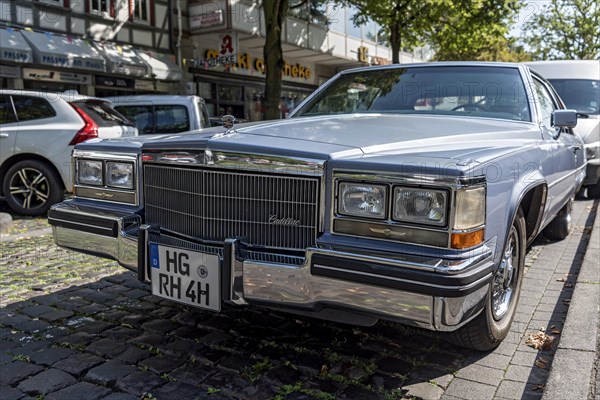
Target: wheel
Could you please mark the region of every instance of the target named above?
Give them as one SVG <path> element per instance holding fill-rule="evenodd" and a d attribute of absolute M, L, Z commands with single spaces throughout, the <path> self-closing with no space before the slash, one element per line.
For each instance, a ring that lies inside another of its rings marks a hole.
<path fill-rule="evenodd" d="M 3 190 L 7 204 L 16 212 L 20 214 L 35 216 L 45 214 L 49 209 L 51 205 L 62 200 L 64 193 L 64 189 L 61 180 L 57 175 L 46 163 L 35 160 L 24 160 L 18 162 L 9 168 L 3 182 Z"/>
<path fill-rule="evenodd" d="M 483 351 L 488 351 L 498 346 L 508 333 L 515 314 L 523 278 L 526 243 L 525 228 L 525 220 L 520 207 L 510 229 L 509 235 L 502 254 L 500 264 L 494 274 L 486 300 L 485 307 L 481 314 L 461 328 L 448 334 L 449 341 L 462 347 Z"/>
<path fill-rule="evenodd" d="M 543 231 L 543 235 L 547 238 L 553 240 L 563 240 L 568 236 L 571 231 L 572 227 L 572 217 L 571 215 L 572 211 L 573 199 L 570 199 L 554 218 L 546 227 Z M 589 196 L 589 190 L 588 193 Z"/>
<path fill-rule="evenodd" d="M 590 198 L 600 198 L 600 181 L 595 184 L 587 187 L 587 197 Z"/>

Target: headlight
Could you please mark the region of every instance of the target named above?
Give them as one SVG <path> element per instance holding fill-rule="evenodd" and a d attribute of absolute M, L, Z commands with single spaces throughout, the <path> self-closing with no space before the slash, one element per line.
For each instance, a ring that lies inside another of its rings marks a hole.
<path fill-rule="evenodd" d="M 393 219 L 399 221 L 410 222 L 442 226 L 446 224 L 447 208 L 447 191 L 442 191 L 418 188 L 396 187 L 394 190 L 394 198 Z"/>
<path fill-rule="evenodd" d="M 349 183 L 343 182 L 339 184 L 339 205 L 338 210 L 340 214 L 370 218 L 384 219 L 387 213 L 386 206 L 386 194 L 387 190 L 386 186 L 380 185 L 374 185 L 359 183 Z"/>
<path fill-rule="evenodd" d="M 134 168 L 132 163 L 112 162 L 109 161 L 106 168 L 107 170 L 106 178 L 107 182 L 107 186 L 120 188 L 133 189 L 134 185 Z"/>
<path fill-rule="evenodd" d="M 77 165 L 77 183 L 82 184 L 99 186 L 103 185 L 103 165 L 102 161 L 84 160 L 78 160 Z"/>
<path fill-rule="evenodd" d="M 455 216 L 454 229 L 471 229 L 483 225 L 485 221 L 485 188 L 481 187 L 480 188 L 460 190 L 456 193 L 456 211 Z"/>

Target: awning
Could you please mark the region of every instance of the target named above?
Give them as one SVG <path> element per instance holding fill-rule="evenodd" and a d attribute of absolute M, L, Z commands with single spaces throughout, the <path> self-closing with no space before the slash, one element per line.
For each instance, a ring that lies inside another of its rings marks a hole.
<path fill-rule="evenodd" d="M 107 59 L 107 72 L 122 75 L 126 75 L 134 77 L 149 77 L 150 66 L 128 45 L 118 45 L 114 43 L 102 43 L 94 42 L 94 47 Z"/>
<path fill-rule="evenodd" d="M 33 59 L 32 56 L 32 50 L 19 31 L 14 30 L 11 28 L 0 28 L 0 61 L 6 61 L 22 63 L 31 63 Z"/>
<path fill-rule="evenodd" d="M 45 66 L 62 67 L 105 72 L 106 70 L 106 61 L 94 47 L 87 41 L 75 37 L 56 35 L 47 32 L 42 33 L 25 30 L 21 32 L 30 45 L 33 51 L 33 59 L 36 64 Z"/>
<path fill-rule="evenodd" d="M 170 56 L 165 54 L 147 51 L 138 49 L 137 52 L 146 63 L 150 65 L 152 71 L 151 72 L 153 77 L 159 80 L 172 81 L 180 81 L 183 77 L 183 71 L 176 63 L 171 60 Z"/>

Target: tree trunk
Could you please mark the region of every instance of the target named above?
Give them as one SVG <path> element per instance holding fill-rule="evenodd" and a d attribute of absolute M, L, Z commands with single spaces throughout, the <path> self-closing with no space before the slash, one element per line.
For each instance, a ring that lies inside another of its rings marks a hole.
<path fill-rule="evenodd" d="M 402 44 L 400 29 L 400 23 L 396 21 L 391 24 L 390 29 L 390 42 L 392 53 L 392 64 L 396 64 L 400 63 L 399 56 L 401 49 L 401 42 Z"/>
<path fill-rule="evenodd" d="M 282 83 L 282 73 L 284 64 L 281 39 L 282 33 L 282 29 L 288 10 L 288 0 L 265 0 L 263 3 L 263 9 L 266 25 L 266 35 L 264 49 L 264 55 L 266 72 L 265 83 L 265 110 L 264 119 L 276 119 L 280 118 L 280 103 Z"/>

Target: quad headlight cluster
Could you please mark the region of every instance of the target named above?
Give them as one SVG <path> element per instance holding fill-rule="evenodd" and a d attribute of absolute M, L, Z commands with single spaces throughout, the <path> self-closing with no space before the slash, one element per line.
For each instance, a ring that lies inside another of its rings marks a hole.
<path fill-rule="evenodd" d="M 397 186 L 392 189 L 391 219 L 397 221 L 439 226 L 443 226 L 447 223 L 448 191 Z M 375 185 L 362 183 L 342 182 L 339 185 L 338 212 L 343 215 L 380 219 L 388 219 L 390 214 L 388 212 L 388 187 L 384 185 Z"/>
<path fill-rule="evenodd" d="M 129 162 L 111 161 L 98 160 L 78 159 L 76 167 L 76 183 L 80 185 L 87 185 L 105 187 L 119 189 L 133 189 L 135 181 L 134 164 Z"/>
<path fill-rule="evenodd" d="M 334 231 L 339 233 L 415 243 L 463 249 L 475 246 L 483 242 L 486 207 L 486 195 L 485 186 L 449 188 L 434 188 L 365 182 L 337 181 L 337 199 L 336 216 L 334 220 Z"/>

